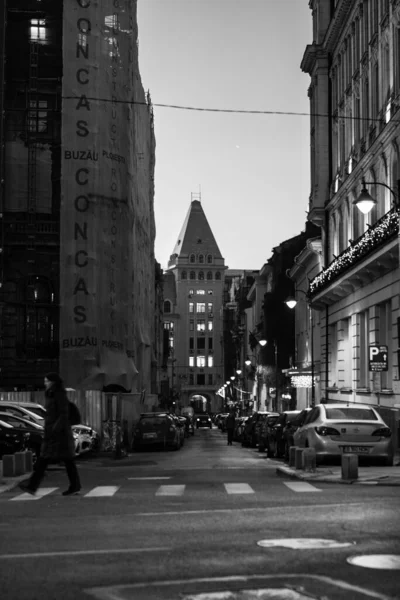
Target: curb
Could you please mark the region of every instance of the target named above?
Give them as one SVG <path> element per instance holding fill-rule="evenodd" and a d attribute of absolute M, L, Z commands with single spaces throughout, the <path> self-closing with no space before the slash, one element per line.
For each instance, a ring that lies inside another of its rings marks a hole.
<path fill-rule="evenodd" d="M 385 476 L 381 479 L 377 478 L 365 479 L 356 479 L 344 480 L 338 475 L 333 475 L 329 477 L 322 475 L 310 476 L 310 475 L 299 472 L 287 467 L 277 467 L 276 472 L 278 476 L 286 476 L 292 479 L 298 479 L 304 481 L 320 483 L 342 484 L 349 485 L 353 484 L 358 485 L 365 485 L 394 486 L 400 486 L 400 477 L 390 481 L 390 476 Z"/>

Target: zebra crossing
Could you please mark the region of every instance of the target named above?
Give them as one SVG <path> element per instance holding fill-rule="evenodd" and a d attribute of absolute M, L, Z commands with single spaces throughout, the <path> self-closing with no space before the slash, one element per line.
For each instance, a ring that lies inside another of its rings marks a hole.
<path fill-rule="evenodd" d="M 129 488 L 122 486 L 114 485 L 112 486 L 96 486 L 87 491 L 81 490 L 79 497 L 84 499 L 99 498 L 110 498 L 118 495 L 118 492 L 126 491 Z M 151 493 L 158 497 L 184 496 L 190 486 L 183 484 L 161 484 L 154 490 Z M 13 502 L 26 501 L 37 501 L 56 493 L 61 489 L 57 487 L 45 487 L 39 488 L 35 496 L 22 491 L 8 500 Z M 240 495 L 257 494 L 257 491 L 252 488 L 249 484 L 245 483 L 221 483 L 221 491 L 229 496 L 234 495 Z M 323 491 L 313 485 L 303 481 L 281 483 L 294 493 L 317 493 Z M 155 478 L 129 478 L 132 479 L 157 479 Z M 168 478 L 159 478 L 163 480 Z"/>

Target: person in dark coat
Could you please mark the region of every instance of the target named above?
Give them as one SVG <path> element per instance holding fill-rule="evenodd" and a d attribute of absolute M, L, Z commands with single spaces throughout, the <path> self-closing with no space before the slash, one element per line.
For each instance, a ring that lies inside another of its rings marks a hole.
<path fill-rule="evenodd" d="M 80 480 L 75 461 L 75 446 L 69 416 L 69 401 L 61 377 L 56 373 L 49 373 L 44 376 L 45 394 L 45 405 L 46 411 L 44 427 L 44 437 L 40 454 L 33 473 L 27 484 L 21 483 L 19 487 L 28 493 L 35 494 L 43 478 L 48 465 L 52 462 L 64 461 L 69 481 L 69 488 L 62 494 L 66 496 L 79 493 L 81 486 Z"/>
<path fill-rule="evenodd" d="M 227 418 L 226 419 L 225 425 L 227 430 L 227 445 L 232 445 L 235 423 L 235 411 L 231 410 Z"/>

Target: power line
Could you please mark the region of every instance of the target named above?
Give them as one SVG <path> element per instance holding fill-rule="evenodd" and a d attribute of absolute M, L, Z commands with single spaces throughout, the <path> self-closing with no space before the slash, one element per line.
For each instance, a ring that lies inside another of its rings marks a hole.
<path fill-rule="evenodd" d="M 235 109 L 200 107 L 160 103 L 149 103 L 145 101 L 134 101 L 103 98 L 85 97 L 85 101 L 89 101 L 118 104 L 143 105 L 149 108 L 155 107 L 168 108 L 179 110 L 201 112 L 208 112 L 234 114 L 256 114 L 278 116 L 295 116 L 318 117 L 340 120 L 374 121 L 378 122 L 382 121 L 382 117 L 360 117 L 338 114 L 317 113 L 288 111 L 257 110 L 241 109 Z M 78 96 L 62 96 L 62 100 L 78 100 L 82 97 Z M 398 122 L 400 119 L 389 119 L 393 122 Z"/>

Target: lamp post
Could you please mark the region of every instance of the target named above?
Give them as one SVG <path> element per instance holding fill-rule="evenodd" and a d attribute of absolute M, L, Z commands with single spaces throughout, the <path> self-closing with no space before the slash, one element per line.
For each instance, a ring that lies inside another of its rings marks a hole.
<path fill-rule="evenodd" d="M 307 305 L 310 311 L 310 321 L 311 335 L 310 334 L 311 341 L 311 407 L 315 407 L 315 392 L 314 369 L 314 325 L 313 310 L 307 301 Z M 297 302 L 296 298 L 289 297 L 285 302 L 287 306 L 291 309 L 295 308 Z M 301 293 L 308 299 L 307 293 L 302 290 L 296 289 L 294 294 Z"/>
<path fill-rule="evenodd" d="M 389 186 L 384 183 L 375 181 L 371 182 L 365 182 L 365 180 L 362 180 L 362 189 L 360 195 L 353 203 L 363 214 L 368 214 L 377 203 L 376 199 L 375 199 L 367 192 L 366 186 L 371 185 L 379 185 L 384 187 L 392 193 L 394 198 L 393 203 L 393 208 L 399 210 L 400 194 L 400 178 L 397 182 L 397 193 Z"/>

